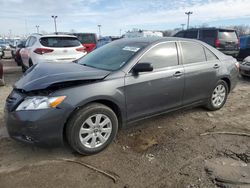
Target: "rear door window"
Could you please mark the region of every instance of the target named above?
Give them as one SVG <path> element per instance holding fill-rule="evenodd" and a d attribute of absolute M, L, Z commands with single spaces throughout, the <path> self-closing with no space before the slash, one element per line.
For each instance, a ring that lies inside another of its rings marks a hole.
<path fill-rule="evenodd" d="M 40 42 L 43 46 L 48 47 L 58 48 L 63 47 L 76 47 L 81 45 L 80 41 L 77 38 L 73 37 L 42 37 L 40 40 Z"/>
<path fill-rule="evenodd" d="M 189 31 L 185 32 L 185 36 L 183 37 L 187 38 L 196 39 L 198 35 L 198 30 L 192 30 L 194 31 Z"/>
<path fill-rule="evenodd" d="M 219 39 L 226 40 L 238 40 L 238 38 L 236 33 L 237 32 L 233 31 L 219 30 L 218 37 Z"/>
<path fill-rule="evenodd" d="M 194 42 L 181 42 L 183 58 L 184 64 L 190 64 L 195 63 L 202 62 L 206 61 L 206 58 L 204 50 L 202 45 L 199 44 Z"/>
<path fill-rule="evenodd" d="M 174 66 L 178 65 L 178 57 L 177 53 L 176 44 L 175 42 L 170 42 L 166 43 L 160 44 L 150 50 L 141 58 L 140 62 L 145 62 L 152 63 L 154 69 L 158 69 L 168 67 Z"/>

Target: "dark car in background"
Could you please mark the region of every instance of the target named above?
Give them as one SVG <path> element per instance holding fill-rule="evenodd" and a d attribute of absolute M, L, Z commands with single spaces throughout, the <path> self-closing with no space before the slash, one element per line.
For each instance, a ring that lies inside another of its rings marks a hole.
<path fill-rule="evenodd" d="M 214 47 L 222 52 L 227 55 L 230 55 L 234 57 L 237 57 L 240 47 L 239 38 L 237 34 L 236 30 L 229 29 L 211 28 L 193 28 L 195 29 L 190 29 L 181 31 L 175 34 L 174 37 L 188 38 L 193 39 L 197 39 L 202 41 Z"/>
<path fill-rule="evenodd" d="M 95 49 L 97 42 L 98 42 L 97 37 L 95 33 L 70 33 L 72 34 L 78 38 L 78 39 L 81 43 L 86 49 L 87 53 L 91 52 L 94 48 Z"/>
<path fill-rule="evenodd" d="M 20 53 L 20 51 L 22 48 L 26 48 L 25 47 L 26 40 L 21 40 L 17 45 L 13 51 L 14 57 L 14 59 L 18 66 L 21 66 L 22 65 L 22 61 Z"/>
<path fill-rule="evenodd" d="M 4 84 L 4 80 L 3 69 L 3 65 L 0 61 L 0 86 L 3 86 Z"/>
<path fill-rule="evenodd" d="M 250 56 L 250 36 L 248 35 L 249 36 L 244 36 L 240 37 L 240 49 L 239 53 L 237 57 L 237 59 L 241 61 L 247 57 Z"/>
<path fill-rule="evenodd" d="M 0 45 L 0 59 L 2 59 L 4 55 L 4 51 L 2 47 Z"/>
<path fill-rule="evenodd" d="M 249 56 L 245 58 L 241 64 L 240 62 L 240 73 L 242 77 L 249 77 L 250 79 L 250 56 Z"/>
<path fill-rule="evenodd" d="M 96 47 L 96 49 L 109 43 L 116 40 L 121 39 L 121 37 L 109 36 L 105 36 L 107 37 L 101 37 L 98 41 Z"/>
<path fill-rule="evenodd" d="M 116 136 L 118 129 L 123 127 L 130 123 L 153 116 L 187 107 L 204 106 L 210 110 L 219 110 L 225 104 L 228 95 L 234 88 L 237 82 L 238 72 L 238 63 L 233 57 L 225 55 L 214 48 L 200 41 L 176 38 L 136 38 L 134 39 L 123 39 L 115 41 L 95 50 L 74 63 L 43 63 L 32 66 L 14 86 L 13 90 L 6 100 L 5 115 L 8 132 L 12 138 L 26 143 L 49 146 L 67 143 L 76 151 L 82 154 L 93 154 L 99 152 L 108 146 Z"/>

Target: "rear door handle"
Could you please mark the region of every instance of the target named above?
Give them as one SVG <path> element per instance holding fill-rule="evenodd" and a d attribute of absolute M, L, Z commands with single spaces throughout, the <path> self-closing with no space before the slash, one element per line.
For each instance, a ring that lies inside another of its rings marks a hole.
<path fill-rule="evenodd" d="M 182 72 L 178 71 L 176 72 L 175 72 L 173 76 L 176 77 L 180 77 L 184 74 Z"/>
<path fill-rule="evenodd" d="M 220 66 L 217 64 L 216 63 L 213 67 L 214 69 L 218 69 Z"/>

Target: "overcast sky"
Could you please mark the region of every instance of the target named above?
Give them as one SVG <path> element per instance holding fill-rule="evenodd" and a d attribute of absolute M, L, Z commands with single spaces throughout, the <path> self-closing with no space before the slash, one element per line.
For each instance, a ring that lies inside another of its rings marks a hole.
<path fill-rule="evenodd" d="M 172 29 L 177 27 L 181 27 L 179 24 L 186 23 L 187 17 L 184 13 L 186 11 L 193 11 L 191 18 L 191 26 L 197 26 L 206 23 L 210 26 L 220 26 L 244 24 L 250 24 L 250 0 L 163 0 L 0 0 L 0 34 L 4 34 L 8 35 L 11 29 L 12 34 L 19 34 L 32 33 L 36 31 L 35 25 L 40 25 L 40 31 L 53 32 L 54 28 L 53 21 L 50 15 L 57 15 L 58 31 L 68 31 L 73 29 L 79 32 L 98 32 L 97 24 L 102 24 L 102 35 L 118 35 L 120 28 L 123 32 L 133 28 L 156 30 Z"/>

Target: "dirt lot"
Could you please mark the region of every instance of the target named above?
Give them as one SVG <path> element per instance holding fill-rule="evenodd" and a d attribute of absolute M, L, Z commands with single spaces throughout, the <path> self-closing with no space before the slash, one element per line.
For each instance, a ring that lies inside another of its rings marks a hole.
<path fill-rule="evenodd" d="M 143 121 L 133 125 L 126 129 L 120 131 L 116 140 L 108 149 L 94 156 L 81 156 L 77 155 L 68 148 L 44 149 L 29 146 L 13 141 L 8 137 L 4 127 L 3 116 L 4 101 L 11 90 L 11 86 L 21 75 L 20 71 L 5 75 L 6 86 L 0 88 L 0 187 L 102 187 L 217 187 L 210 178 L 205 170 L 205 161 L 220 157 L 231 157 L 235 153 L 234 160 L 239 153 L 246 157 L 250 150 L 250 137 L 233 135 L 214 135 L 200 136 L 201 133 L 212 131 L 225 131 L 250 133 L 250 80 L 240 80 L 236 88 L 230 95 L 224 108 L 219 111 L 213 112 L 208 112 L 202 108 L 197 108 L 169 114 Z M 63 161 L 59 159 L 70 159 L 84 162 L 117 176 L 118 180 L 116 184 L 109 178 L 99 173 L 78 164 L 70 163 Z M 243 160 L 247 166 L 250 160 L 244 160 L 239 156 L 237 160 Z M 4 62 L 5 66 L 13 64 L 10 60 Z"/>

